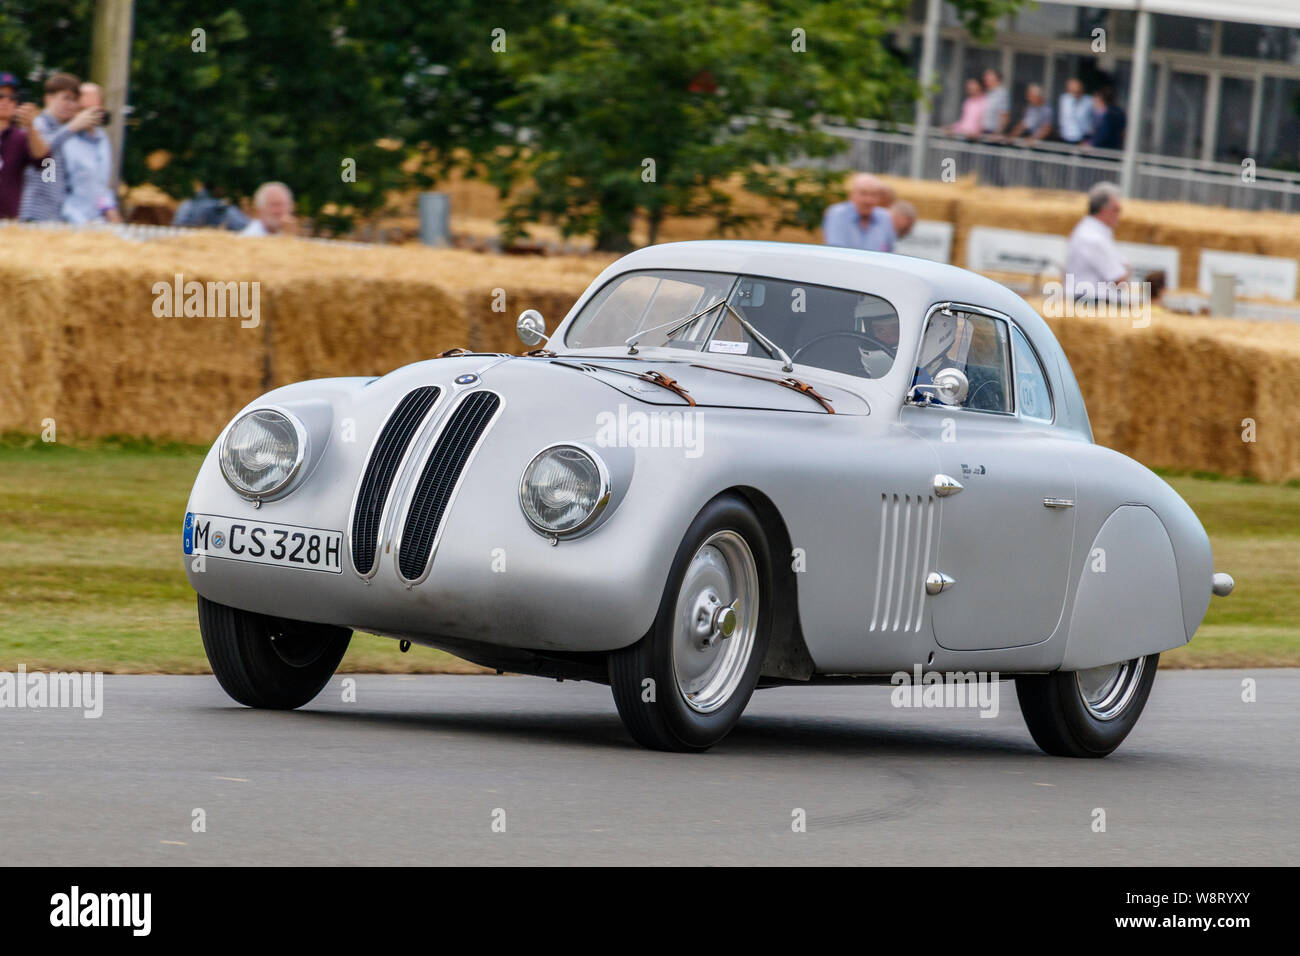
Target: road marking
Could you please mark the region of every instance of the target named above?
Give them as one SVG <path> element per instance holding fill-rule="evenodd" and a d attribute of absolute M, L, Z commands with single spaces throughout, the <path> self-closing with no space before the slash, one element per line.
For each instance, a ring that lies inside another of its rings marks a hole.
<path fill-rule="evenodd" d="M 215 779 L 230 781 L 235 782 L 250 782 L 248 779 L 244 778 L 231 777 L 221 776 L 217 776 Z"/>

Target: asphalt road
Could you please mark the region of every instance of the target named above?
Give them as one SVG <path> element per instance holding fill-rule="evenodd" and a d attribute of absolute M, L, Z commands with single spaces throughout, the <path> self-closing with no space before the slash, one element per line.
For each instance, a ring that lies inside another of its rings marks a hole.
<path fill-rule="evenodd" d="M 294 713 L 256 712 L 231 703 L 211 677 L 107 676 L 102 717 L 86 720 L 80 711 L 0 709 L 0 862 L 7 864 L 735 864 L 1292 864 L 1300 830 L 1300 670 L 1160 672 L 1143 718 L 1121 749 L 1102 762 L 1048 758 L 1036 750 L 1020 718 L 1012 685 L 1004 684 L 997 718 L 981 718 L 976 711 L 895 709 L 885 687 L 780 688 L 757 692 L 740 726 L 724 743 L 705 755 L 667 755 L 640 750 L 625 734 L 604 686 L 516 677 L 362 675 L 356 678 L 356 703 L 343 703 L 339 677 L 309 707 Z M 1245 677 L 1257 679 L 1258 701 L 1241 702 Z M 807 831 L 791 832 L 795 808 L 806 812 Z M 1106 813 L 1106 833 L 1092 832 L 1095 807 Z M 203 810 L 206 832 L 191 831 L 195 809 Z"/>

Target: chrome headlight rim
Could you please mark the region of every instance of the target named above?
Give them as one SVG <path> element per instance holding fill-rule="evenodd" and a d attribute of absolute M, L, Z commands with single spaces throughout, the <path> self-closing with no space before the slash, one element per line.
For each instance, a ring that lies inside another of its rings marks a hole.
<path fill-rule="evenodd" d="M 242 498 L 257 504 L 283 496 L 290 491 L 301 474 L 308 455 L 309 433 L 303 421 L 289 409 L 276 405 L 261 405 L 247 410 L 232 420 L 222 437 L 218 455 L 219 470 L 229 487 Z M 268 412 L 279 415 L 293 427 L 297 444 L 297 455 L 285 478 L 275 486 L 264 491 L 255 492 L 240 486 L 226 470 L 226 453 L 231 436 L 239 423 L 250 416 Z"/>
<path fill-rule="evenodd" d="M 545 446 L 529 459 L 521 474 L 519 486 L 518 501 L 523 514 L 530 527 L 539 534 L 548 539 L 563 539 L 576 537 L 592 529 L 606 510 L 612 498 L 613 490 L 611 474 L 605 461 L 598 453 L 588 446 L 579 442 L 563 441 Z M 559 449 L 569 449 L 581 453 L 595 465 L 600 483 L 600 488 L 594 506 L 581 522 L 568 529 L 557 531 L 537 522 L 529 512 L 524 503 L 528 485 L 528 477 L 534 466 L 542 457 Z"/>

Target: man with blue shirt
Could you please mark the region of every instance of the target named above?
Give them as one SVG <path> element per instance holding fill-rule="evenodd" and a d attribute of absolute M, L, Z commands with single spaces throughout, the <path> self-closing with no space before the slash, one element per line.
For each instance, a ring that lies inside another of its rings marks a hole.
<path fill-rule="evenodd" d="M 897 240 L 893 220 L 884 203 L 886 188 L 877 177 L 864 173 L 853 175 L 849 183 L 848 200 L 831 206 L 825 212 L 822 224 L 823 240 L 827 245 L 875 251 L 893 252 Z"/>
<path fill-rule="evenodd" d="M 1085 94 L 1082 81 L 1076 77 L 1067 80 L 1065 92 L 1059 98 L 1058 116 L 1060 137 L 1066 143 L 1076 145 L 1081 143 L 1091 135 L 1093 124 L 1093 106 L 1091 97 Z"/>
<path fill-rule="evenodd" d="M 82 110 L 94 110 L 94 123 L 87 129 L 77 133 L 64 142 L 63 151 L 68 191 L 63 201 L 62 218 L 70 223 L 79 224 L 101 221 L 122 222 L 112 187 L 112 147 L 102 128 L 104 117 L 102 91 L 97 84 L 85 83 L 81 87 L 79 104 Z"/>

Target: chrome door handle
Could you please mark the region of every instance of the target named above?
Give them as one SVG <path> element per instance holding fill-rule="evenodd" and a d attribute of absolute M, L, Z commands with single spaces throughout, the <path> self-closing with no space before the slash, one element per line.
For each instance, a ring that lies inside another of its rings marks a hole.
<path fill-rule="evenodd" d="M 1058 497 L 1044 497 L 1043 502 L 1044 506 L 1053 509 L 1063 509 L 1072 508 L 1075 503 L 1074 499 Z"/>
<path fill-rule="evenodd" d="M 937 571 L 932 571 L 927 576 L 925 582 L 925 590 L 928 595 L 935 595 L 952 587 L 955 583 L 955 579 L 947 574 Z"/>

